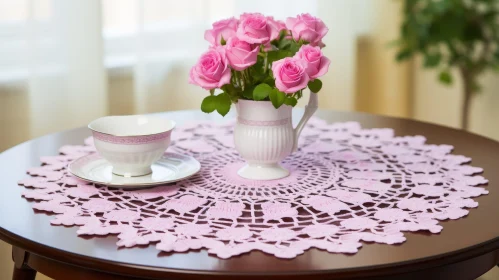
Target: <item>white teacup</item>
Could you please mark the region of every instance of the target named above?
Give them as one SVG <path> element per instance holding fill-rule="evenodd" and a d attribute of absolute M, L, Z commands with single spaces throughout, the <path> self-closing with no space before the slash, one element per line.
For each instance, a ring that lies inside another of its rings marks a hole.
<path fill-rule="evenodd" d="M 131 115 L 129 116 L 109 116 L 100 118 L 91 122 L 88 126 L 92 131 L 95 146 L 100 155 L 111 163 L 114 174 L 127 177 L 140 176 L 146 175 L 152 172 L 151 165 L 161 157 L 170 144 L 172 131 L 175 126 L 175 122 L 173 121 L 156 117 L 137 115 Z"/>

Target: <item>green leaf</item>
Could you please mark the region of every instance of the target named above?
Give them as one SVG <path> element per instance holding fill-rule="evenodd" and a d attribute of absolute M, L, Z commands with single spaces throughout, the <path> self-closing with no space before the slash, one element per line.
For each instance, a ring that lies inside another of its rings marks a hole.
<path fill-rule="evenodd" d="M 258 54 L 256 64 L 255 64 L 249 68 L 250 75 L 251 75 L 253 81 L 260 82 L 263 80 L 268 76 L 266 72 L 265 74 L 264 67 L 264 58 L 259 55 Z"/>
<path fill-rule="evenodd" d="M 495 24 L 496 17 L 499 15 L 499 11 L 491 10 L 484 13 L 483 16 L 484 21 L 488 23 L 489 24 Z"/>
<path fill-rule="evenodd" d="M 206 113 L 210 113 L 217 109 L 217 106 L 218 100 L 217 96 L 216 96 L 211 95 L 204 98 L 201 104 L 201 110 Z"/>
<path fill-rule="evenodd" d="M 295 54 L 290 51 L 286 50 L 279 50 L 275 51 L 270 51 L 268 52 L 267 61 L 268 59 L 267 63 L 271 66 L 274 61 L 280 60 L 286 57 L 290 57 L 294 55 Z"/>
<path fill-rule="evenodd" d="M 223 116 L 224 116 L 230 111 L 231 105 L 231 100 L 228 94 L 224 92 L 216 96 L 217 100 L 217 105 L 216 109 L 219 114 Z"/>
<path fill-rule="evenodd" d="M 274 60 L 275 61 L 279 60 L 278 57 L 278 51 L 271 51 L 267 52 L 267 61 L 270 66 Z"/>
<path fill-rule="evenodd" d="M 322 87 L 322 81 L 318 79 L 314 79 L 316 80 L 313 80 L 308 83 L 308 87 L 312 92 L 316 93 L 320 91 Z"/>
<path fill-rule="evenodd" d="M 292 42 L 291 40 L 283 39 L 279 41 L 278 46 L 279 49 L 285 49 L 289 46 L 290 46 Z"/>
<path fill-rule="evenodd" d="M 270 93 L 269 97 L 273 105 L 276 109 L 283 105 L 286 97 L 286 94 L 282 92 L 277 89 L 273 89 Z"/>
<path fill-rule="evenodd" d="M 298 43 L 294 41 L 292 41 L 289 47 L 289 49 L 291 53 L 290 57 L 291 56 L 294 56 L 299 49 L 300 49 L 301 45 Z"/>
<path fill-rule="evenodd" d="M 479 24 L 475 22 L 469 22 L 464 26 L 463 31 L 463 36 L 462 36 L 464 41 L 483 41 L 485 38 L 483 32 L 483 27 Z"/>
<path fill-rule="evenodd" d="M 292 107 L 296 106 L 297 102 L 297 99 L 293 97 L 290 96 L 288 97 L 284 100 L 284 104 L 287 105 L 292 106 Z"/>
<path fill-rule="evenodd" d="M 250 68 L 253 68 L 258 71 L 262 71 L 263 73 L 263 69 L 262 69 L 264 65 L 264 57 L 263 57 L 259 55 L 257 57 L 257 62 Z"/>
<path fill-rule="evenodd" d="M 402 61 L 407 59 L 411 57 L 412 55 L 412 50 L 408 49 L 404 49 L 400 51 L 399 51 L 396 56 L 396 60 L 398 61 Z"/>
<path fill-rule="evenodd" d="M 454 10 L 450 11 L 450 10 L 440 16 L 435 18 L 431 23 L 429 27 L 429 35 L 432 40 L 436 41 L 447 40 L 451 41 L 455 39 L 459 40 L 463 40 L 465 38 L 463 36 L 464 30 L 468 21 L 464 16 L 457 13 Z"/>
<path fill-rule="evenodd" d="M 433 54 L 428 54 L 424 56 L 424 67 L 429 68 L 436 67 L 440 63 L 442 56 L 440 53 L 435 53 Z"/>
<path fill-rule="evenodd" d="M 237 91 L 233 84 L 228 83 L 230 84 L 226 84 L 221 87 L 222 90 L 230 95 L 236 93 Z"/>
<path fill-rule="evenodd" d="M 439 80 L 443 83 L 447 85 L 453 84 L 452 83 L 453 79 L 449 71 L 445 70 L 446 71 L 442 71 L 439 75 Z"/>
<path fill-rule="evenodd" d="M 272 92 L 272 89 L 268 84 L 264 83 L 263 83 L 256 86 L 253 91 L 253 99 L 257 101 L 263 100 L 268 97 L 271 92 Z"/>
<path fill-rule="evenodd" d="M 274 88 L 275 86 L 275 79 L 271 77 L 269 77 L 263 81 L 271 87 Z"/>
<path fill-rule="evenodd" d="M 250 100 L 253 100 L 253 91 L 255 87 L 256 86 L 251 85 L 250 86 L 246 86 L 246 87 L 242 93 L 243 97 Z"/>
<path fill-rule="evenodd" d="M 498 47 L 494 53 L 494 59 L 498 61 L 499 61 L 499 49 Z"/>

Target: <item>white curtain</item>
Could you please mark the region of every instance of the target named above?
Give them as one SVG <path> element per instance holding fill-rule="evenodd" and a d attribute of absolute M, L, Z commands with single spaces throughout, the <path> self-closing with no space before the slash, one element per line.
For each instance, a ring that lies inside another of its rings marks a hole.
<path fill-rule="evenodd" d="M 75 1 L 55 0 L 53 4 L 52 15 L 49 30 L 38 30 L 39 24 L 33 17 L 36 12 L 34 4 L 35 0 L 30 2 L 30 17 L 27 27 L 25 53 L 27 58 L 26 65 L 29 75 L 27 79 L 31 118 L 30 119 L 31 133 L 35 135 L 64 128 L 68 128 L 76 124 L 89 121 L 107 113 L 107 103 L 106 90 L 107 82 L 106 73 L 103 63 L 103 45 L 101 33 L 101 21 L 99 16 L 101 8 L 98 1 Z"/>
<path fill-rule="evenodd" d="M 28 100 L 29 137 L 82 125 L 97 117 L 109 114 L 139 113 L 198 108 L 199 103 L 206 93 L 201 89 L 187 84 L 188 70 L 208 45 L 203 38 L 204 31 L 214 21 L 247 12 L 258 12 L 284 19 L 288 16 L 307 12 L 322 18 L 331 29 L 326 38 L 326 54 L 333 61 L 330 72 L 325 78 L 321 104 L 323 108 L 353 109 L 355 57 L 355 41 L 357 36 L 365 31 L 367 24 L 366 17 L 370 0 L 343 1 L 338 0 L 130 0 L 0 0 L 0 101 L 4 85 L 16 84 Z"/>

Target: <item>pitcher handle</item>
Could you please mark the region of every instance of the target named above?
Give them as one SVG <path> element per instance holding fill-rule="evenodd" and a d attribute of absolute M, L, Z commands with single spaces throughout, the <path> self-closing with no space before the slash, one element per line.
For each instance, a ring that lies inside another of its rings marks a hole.
<path fill-rule="evenodd" d="M 310 92 L 309 101 L 307 105 L 305 106 L 305 110 L 303 115 L 300 121 L 294 130 L 294 139 L 293 152 L 297 151 L 298 145 L 298 140 L 301 133 L 301 132 L 306 124 L 316 111 L 318 108 L 318 98 L 317 93 Z"/>

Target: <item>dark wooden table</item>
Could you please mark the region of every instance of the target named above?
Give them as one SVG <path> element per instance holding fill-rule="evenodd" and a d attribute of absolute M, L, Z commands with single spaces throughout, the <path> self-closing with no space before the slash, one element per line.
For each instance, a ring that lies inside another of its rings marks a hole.
<path fill-rule="evenodd" d="M 436 279 L 475 279 L 496 265 L 499 259 L 499 165 L 499 143 L 486 138 L 450 128 L 409 120 L 354 113 L 318 112 L 319 116 L 331 122 L 344 121 L 358 121 L 365 127 L 393 127 L 397 135 L 425 135 L 430 143 L 455 145 L 455 153 L 471 157 L 473 166 L 484 167 L 484 175 L 490 182 L 488 187 L 490 194 L 475 199 L 479 202 L 479 208 L 471 210 L 470 215 L 462 219 L 441 222 L 444 228 L 440 234 L 416 233 L 406 233 L 407 241 L 400 245 L 367 244 L 355 255 L 333 254 L 313 248 L 295 259 L 285 260 L 259 252 L 253 252 L 225 260 L 210 255 L 204 250 L 186 253 L 160 253 L 152 246 L 118 250 L 116 236 L 83 238 L 76 235 L 76 228 L 51 226 L 49 222 L 53 217 L 34 213 L 28 201 L 21 197 L 22 187 L 17 186 L 17 181 L 27 176 L 25 170 L 30 167 L 39 165 L 39 156 L 56 154 L 59 147 L 66 144 L 82 144 L 83 139 L 90 135 L 86 127 L 45 136 L 19 145 L 0 154 L 1 189 L 0 202 L 0 238 L 13 245 L 13 258 L 15 262 L 14 279 L 33 279 L 37 271 L 56 279 L 203 279 L 239 277 L 248 278 L 263 276 L 285 279 Z M 217 119 L 218 117 L 197 112 L 184 111 L 160 114 L 179 122 L 195 119 Z M 295 121 L 301 115 L 298 109 Z"/>

